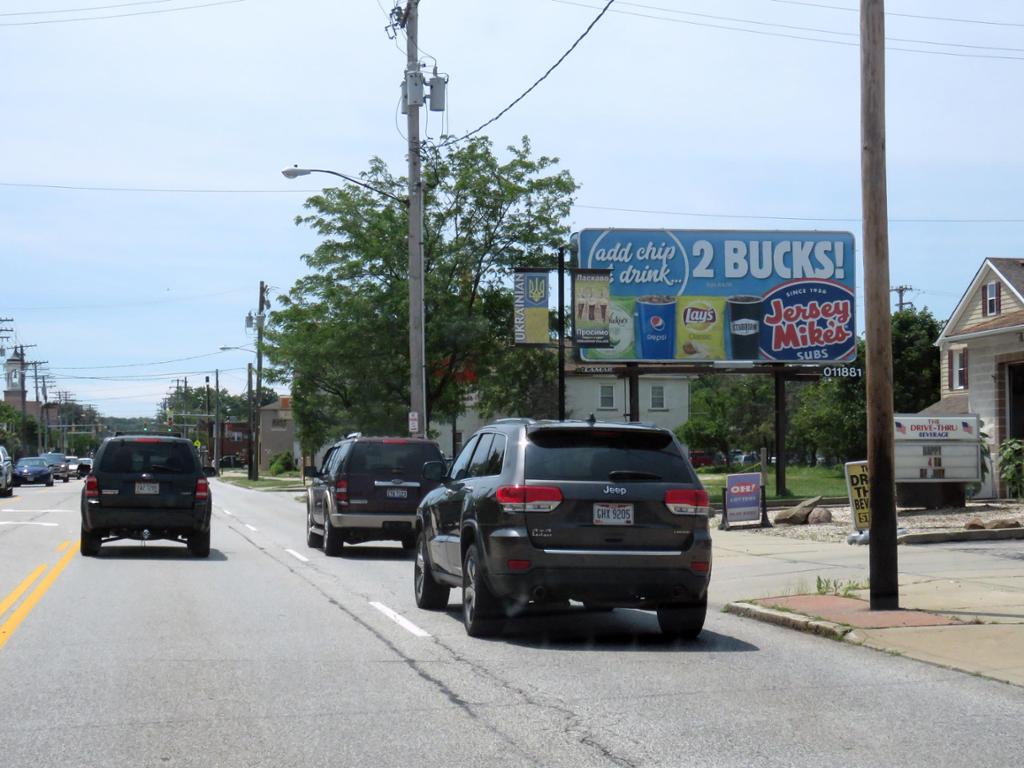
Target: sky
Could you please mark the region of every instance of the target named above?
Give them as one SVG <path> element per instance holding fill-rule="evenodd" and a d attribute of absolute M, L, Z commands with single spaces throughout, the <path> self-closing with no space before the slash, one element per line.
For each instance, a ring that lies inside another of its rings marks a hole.
<path fill-rule="evenodd" d="M 334 182 L 325 175 L 286 180 L 279 171 L 293 164 L 357 175 L 377 155 L 399 174 L 405 173 L 405 118 L 396 111 L 405 58 L 403 37 L 391 41 L 385 29 L 394 0 L 4 0 L 0 7 L 0 318 L 14 318 L 11 343 L 26 344 L 29 359 L 44 361 L 49 385 L 111 416 L 151 416 L 178 378 L 197 385 L 219 368 L 222 387 L 241 393 L 252 353 L 220 346 L 252 347 L 244 316 L 256 308 L 260 280 L 270 284 L 271 303 L 307 271 L 301 258 L 318 243 L 314 233 L 294 223 L 309 195 Z M 498 152 L 528 134 L 536 154 L 557 156 L 579 183 L 571 228 L 848 229 L 861 242 L 858 13 L 856 0 L 617 0 L 570 55 L 523 100 L 485 130 Z M 1017 0 L 887 0 L 887 130 L 890 284 L 912 286 L 905 298 L 945 320 L 985 258 L 1024 256 L 1024 144 L 1019 139 L 1024 107 L 1024 6 Z M 425 113 L 424 135 L 463 134 L 495 116 L 555 63 L 600 12 L 606 0 L 420 0 L 420 59 L 450 77 L 447 113 Z"/>

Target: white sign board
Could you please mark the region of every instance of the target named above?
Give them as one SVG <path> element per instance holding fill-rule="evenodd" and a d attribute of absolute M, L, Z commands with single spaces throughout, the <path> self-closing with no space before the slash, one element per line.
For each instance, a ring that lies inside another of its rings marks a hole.
<path fill-rule="evenodd" d="M 980 422 L 977 416 L 946 416 L 937 418 L 897 415 L 895 419 L 895 481 L 904 483 L 919 482 L 981 482 L 981 447 L 979 437 Z"/>
<path fill-rule="evenodd" d="M 413 435 L 419 433 L 419 415 L 418 411 L 408 411 L 408 432 Z"/>

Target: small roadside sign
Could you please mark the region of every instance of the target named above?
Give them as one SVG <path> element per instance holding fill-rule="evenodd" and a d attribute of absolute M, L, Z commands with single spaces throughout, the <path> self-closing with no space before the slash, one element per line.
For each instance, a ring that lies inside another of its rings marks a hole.
<path fill-rule="evenodd" d="M 419 415 L 418 411 L 408 411 L 408 429 L 410 434 L 414 435 L 419 433 Z"/>
<path fill-rule="evenodd" d="M 869 530 L 871 518 L 870 507 L 870 488 L 868 478 L 868 463 L 864 461 L 846 463 L 845 468 L 853 529 L 860 531 Z"/>
<path fill-rule="evenodd" d="M 199 439 L 193 440 L 193 444 L 196 449 L 200 449 L 201 447 L 201 443 Z"/>

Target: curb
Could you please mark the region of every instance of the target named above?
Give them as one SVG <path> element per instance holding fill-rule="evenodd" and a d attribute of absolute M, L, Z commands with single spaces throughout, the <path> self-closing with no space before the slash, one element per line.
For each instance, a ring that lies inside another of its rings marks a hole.
<path fill-rule="evenodd" d="M 726 604 L 723 609 L 727 613 L 801 631 L 819 635 L 835 640 L 844 640 L 853 629 L 849 626 L 812 618 L 799 614 L 774 609 L 746 602 L 732 602 Z"/>
<path fill-rule="evenodd" d="M 969 530 L 958 530 L 921 533 L 910 533 L 897 536 L 897 544 L 903 544 L 910 545 L 947 542 L 959 542 L 1024 539 L 1024 528 L 1005 528 L 1003 529 Z"/>

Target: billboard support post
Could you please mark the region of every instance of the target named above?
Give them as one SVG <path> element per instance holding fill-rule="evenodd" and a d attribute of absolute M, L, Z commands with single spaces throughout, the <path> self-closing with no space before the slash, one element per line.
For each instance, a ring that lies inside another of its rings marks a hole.
<path fill-rule="evenodd" d="M 786 483 L 786 465 L 785 442 L 786 417 L 785 372 L 782 367 L 777 367 L 774 372 L 775 394 L 775 455 L 776 495 L 781 498 L 787 494 Z"/>
<path fill-rule="evenodd" d="M 558 365 L 558 415 L 559 421 L 564 421 L 566 417 L 566 382 L 565 359 L 565 292 L 564 288 L 565 276 L 565 248 L 559 248 L 558 253 Z"/>

